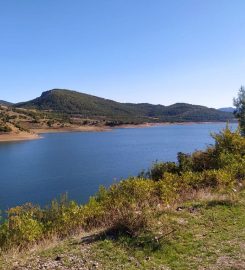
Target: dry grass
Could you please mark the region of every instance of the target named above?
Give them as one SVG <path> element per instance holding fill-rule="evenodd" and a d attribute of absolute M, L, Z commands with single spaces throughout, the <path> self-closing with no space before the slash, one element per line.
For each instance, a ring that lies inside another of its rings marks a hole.
<path fill-rule="evenodd" d="M 214 270 L 233 269 L 240 270 L 245 269 L 245 196 L 245 191 L 238 192 L 236 201 L 231 197 L 220 194 L 212 194 L 206 190 L 196 193 L 194 200 L 190 200 L 174 205 L 167 209 L 161 209 L 152 216 L 150 228 L 136 236 L 121 232 L 112 232 L 106 228 L 88 233 L 81 233 L 71 238 L 63 240 L 56 238 L 45 240 L 27 250 L 13 249 L 2 255 L 0 262 L 3 270 L 44 269 L 99 269 L 103 270 L 132 269 L 143 269 L 196 270 Z M 54 260 L 58 257 L 62 257 L 60 263 Z M 176 211 L 176 207 L 182 207 L 182 211 Z M 196 211 L 190 211 L 193 207 Z"/>

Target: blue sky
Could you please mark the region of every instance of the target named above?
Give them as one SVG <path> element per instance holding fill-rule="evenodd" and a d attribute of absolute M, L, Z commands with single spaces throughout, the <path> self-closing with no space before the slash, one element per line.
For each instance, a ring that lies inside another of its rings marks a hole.
<path fill-rule="evenodd" d="M 241 84 L 245 84 L 245 0 L 87 0 L 0 0 L 0 99 L 16 102 L 31 99 L 39 95 L 43 91 L 54 88 L 67 88 L 124 102 L 147 102 L 166 105 L 178 102 L 185 102 L 206 105 L 212 107 L 230 106 Z"/>

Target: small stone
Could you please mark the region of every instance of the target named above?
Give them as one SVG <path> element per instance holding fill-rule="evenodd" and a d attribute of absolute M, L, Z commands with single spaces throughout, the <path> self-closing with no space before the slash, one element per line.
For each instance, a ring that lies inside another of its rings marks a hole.
<path fill-rule="evenodd" d="M 98 263 L 96 262 L 95 261 L 92 265 L 93 268 L 98 268 Z"/>

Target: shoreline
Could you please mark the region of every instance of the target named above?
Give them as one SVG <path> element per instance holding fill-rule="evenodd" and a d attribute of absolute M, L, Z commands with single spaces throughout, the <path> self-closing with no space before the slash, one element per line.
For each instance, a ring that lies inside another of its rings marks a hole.
<path fill-rule="evenodd" d="M 42 137 L 37 134 L 33 133 L 10 133 L 6 134 L 0 134 L 0 143 L 5 142 L 13 142 L 34 140 L 42 138 Z"/>
<path fill-rule="evenodd" d="M 25 141 L 39 139 L 43 138 L 39 135 L 41 134 L 50 133 L 56 133 L 79 132 L 100 132 L 111 131 L 114 129 L 123 129 L 130 128 L 128 129 L 137 128 L 147 128 L 160 126 L 179 125 L 186 125 L 205 124 L 209 124 L 226 123 L 224 122 L 217 121 L 215 122 L 179 122 L 171 123 L 173 122 L 155 123 L 133 124 L 125 124 L 118 126 L 111 127 L 105 126 L 79 126 L 75 127 L 53 128 L 49 128 L 31 129 L 31 133 L 23 132 L 18 133 L 14 133 L 0 134 L 0 143 L 3 142 Z"/>
<path fill-rule="evenodd" d="M 116 129 L 125 128 L 147 128 L 159 126 L 179 125 L 187 125 L 204 124 L 210 124 L 227 123 L 225 122 L 219 121 L 215 121 L 209 122 L 205 121 L 207 122 L 172 122 L 156 123 L 152 123 L 136 124 L 125 124 L 118 126 L 112 127 Z"/>
<path fill-rule="evenodd" d="M 224 122 L 220 122 L 216 121 L 218 122 L 177 122 L 173 123 L 171 122 L 157 123 L 153 123 L 133 124 L 126 124 L 115 126 L 109 127 L 111 126 L 80 126 L 74 127 L 54 128 L 49 128 L 31 129 L 31 131 L 37 134 L 53 133 L 57 133 L 78 132 L 99 132 L 112 131 L 113 129 L 130 128 L 147 128 L 159 126 L 180 125 L 184 125 L 205 124 L 209 124 L 226 123 Z"/>
<path fill-rule="evenodd" d="M 78 127 L 73 127 L 55 128 L 45 128 L 35 129 L 31 129 L 31 131 L 37 134 L 52 133 L 59 133 L 76 132 L 96 132 L 111 131 L 111 128 L 104 126 L 76 126 Z"/>

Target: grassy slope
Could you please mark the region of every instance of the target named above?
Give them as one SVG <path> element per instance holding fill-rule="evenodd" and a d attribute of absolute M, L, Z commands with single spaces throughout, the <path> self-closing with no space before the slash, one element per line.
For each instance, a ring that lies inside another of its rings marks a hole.
<path fill-rule="evenodd" d="M 28 131 L 27 129 L 22 128 L 22 126 L 20 124 L 23 119 L 27 120 L 25 121 L 30 121 L 30 117 L 29 116 L 22 113 L 15 112 L 9 107 L 5 106 L 1 106 L 1 103 L 0 106 L 0 128 L 3 133 L 3 127 L 7 128 L 5 132 L 11 132 L 11 131 L 15 132 Z"/>
<path fill-rule="evenodd" d="M 235 200 L 225 199 L 221 196 L 205 196 L 194 201 L 190 201 L 180 205 L 183 209 L 180 211 L 176 211 L 176 207 L 172 209 L 163 210 L 156 214 L 154 220 L 152 220 L 152 231 L 148 233 L 146 232 L 139 237 L 133 238 L 123 235 L 116 238 L 107 236 L 93 241 L 93 236 L 90 244 L 83 241 L 78 237 L 40 247 L 35 251 L 20 255 L 14 256 L 10 254 L 0 262 L 0 269 L 96 269 L 125 269 L 129 270 L 138 269 L 171 269 L 178 270 L 193 269 L 202 270 L 206 269 L 239 270 L 245 269 L 245 193 L 243 190 Z M 58 261 L 54 260 L 58 256 L 62 258 Z"/>
<path fill-rule="evenodd" d="M 76 126 L 71 124 L 68 118 L 61 116 L 63 115 L 58 115 L 54 113 L 44 112 L 35 110 L 9 107 L 0 105 L 0 128 L 5 126 L 10 128 L 13 132 L 30 131 L 31 129 L 35 129 L 62 128 Z M 82 125 L 77 125 L 80 126 Z"/>
<path fill-rule="evenodd" d="M 202 106 L 192 105 L 191 104 L 179 103 L 169 106 L 147 104 L 147 103 L 136 104 L 126 103 L 121 103 L 106 99 L 78 92 L 61 89 L 54 89 L 49 91 L 43 92 L 41 96 L 31 101 L 20 103 L 15 105 L 16 107 L 33 108 L 40 110 L 52 110 L 61 113 L 74 114 L 84 118 L 91 117 L 95 119 L 116 121 L 120 121 L 124 123 L 160 122 L 203 121 L 225 121 L 233 119 L 232 113 L 223 112 Z"/>

